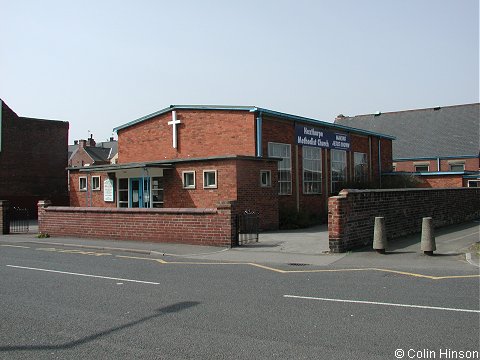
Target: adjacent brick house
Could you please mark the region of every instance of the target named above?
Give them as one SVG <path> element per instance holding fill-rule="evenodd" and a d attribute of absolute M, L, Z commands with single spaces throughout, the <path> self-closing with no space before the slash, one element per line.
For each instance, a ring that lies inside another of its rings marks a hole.
<path fill-rule="evenodd" d="M 381 182 L 381 173 L 392 171 L 392 136 L 357 129 L 255 107 L 211 106 L 172 106 L 115 128 L 118 135 L 118 164 L 69 168 L 70 206 L 134 208 L 210 208 L 223 201 L 234 201 L 238 212 L 249 209 L 259 212 L 262 230 L 278 228 L 279 211 L 297 211 L 326 215 L 328 197 L 337 193 L 345 183 L 357 181 Z"/>
<path fill-rule="evenodd" d="M 36 217 L 37 211 L 37 201 L 44 199 L 51 199 L 58 204 L 68 204 L 67 177 L 65 166 L 67 159 L 68 132 L 69 126 L 68 122 L 20 117 L 0 99 L 0 199 L 10 201 L 10 207 L 14 206 L 28 208 L 32 217 Z"/>
<path fill-rule="evenodd" d="M 480 187 L 480 158 L 479 154 L 480 144 L 480 103 L 469 104 L 393 112 L 362 115 L 351 117 L 340 116 L 335 119 L 336 124 L 395 135 L 396 139 L 393 145 L 393 164 L 395 172 L 413 174 L 419 178 L 421 187 Z"/>

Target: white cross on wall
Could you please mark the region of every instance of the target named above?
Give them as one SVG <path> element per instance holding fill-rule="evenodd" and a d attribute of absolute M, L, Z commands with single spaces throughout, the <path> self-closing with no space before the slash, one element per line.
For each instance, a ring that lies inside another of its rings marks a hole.
<path fill-rule="evenodd" d="M 173 125 L 172 144 L 173 148 L 177 148 L 177 127 L 176 125 L 181 123 L 180 120 L 177 119 L 176 115 L 176 111 L 172 111 L 172 120 L 168 122 L 168 125 Z"/>

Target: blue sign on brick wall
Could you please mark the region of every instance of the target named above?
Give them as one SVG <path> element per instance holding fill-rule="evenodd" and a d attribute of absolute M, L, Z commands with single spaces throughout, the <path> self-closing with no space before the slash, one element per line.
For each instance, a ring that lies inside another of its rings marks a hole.
<path fill-rule="evenodd" d="M 351 147 L 350 136 L 347 134 L 317 129 L 313 127 L 296 125 L 295 132 L 295 143 L 299 145 L 303 145 L 323 148 L 345 150 L 349 151 Z"/>

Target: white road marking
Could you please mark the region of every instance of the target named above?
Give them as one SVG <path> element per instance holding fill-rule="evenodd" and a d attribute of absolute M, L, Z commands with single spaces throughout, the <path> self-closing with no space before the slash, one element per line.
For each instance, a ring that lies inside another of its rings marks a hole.
<path fill-rule="evenodd" d="M 23 248 L 27 249 L 30 248 L 26 246 L 10 245 L 0 245 L 0 246 L 5 247 L 19 248 Z"/>
<path fill-rule="evenodd" d="M 356 300 L 336 299 L 326 298 L 312 297 L 302 296 L 288 295 L 284 295 L 285 298 L 292 298 L 312 300 L 336 302 L 365 304 L 376 305 L 391 306 L 412 308 L 429 309 L 447 311 L 465 312 L 480 313 L 480 310 L 466 309 L 440 307 L 426 306 L 421 305 L 401 304 L 380 302 L 362 301 Z"/>
<path fill-rule="evenodd" d="M 158 285 L 161 283 L 145 281 L 129 279 L 110 277 L 102 276 L 87 274 L 68 272 L 61 271 L 46 269 L 35 268 L 29 267 L 18 266 L 12 265 L 5 265 L 8 267 L 22 269 L 30 270 L 47 272 L 63 274 L 70 275 L 88 277 L 104 279 L 121 281 L 138 283 L 147 284 Z"/>

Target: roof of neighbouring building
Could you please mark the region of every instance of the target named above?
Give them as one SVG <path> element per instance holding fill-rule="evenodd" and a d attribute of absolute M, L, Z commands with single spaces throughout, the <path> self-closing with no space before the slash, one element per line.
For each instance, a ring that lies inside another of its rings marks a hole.
<path fill-rule="evenodd" d="M 421 109 L 361 115 L 350 117 L 337 117 L 336 124 L 358 128 L 370 131 L 379 132 L 393 135 L 397 138 L 393 143 L 393 160 L 464 156 L 479 156 L 480 143 L 480 103 Z"/>
<path fill-rule="evenodd" d="M 245 111 L 267 115 L 293 121 L 297 121 L 307 123 L 321 127 L 330 128 L 335 130 L 344 131 L 366 135 L 371 135 L 394 140 L 396 138 L 393 136 L 361 129 L 354 129 L 341 125 L 295 115 L 288 114 L 254 106 L 235 106 L 213 105 L 171 105 L 168 107 L 134 120 L 123 125 L 117 127 L 112 130 L 115 132 L 124 129 L 155 117 L 169 112 L 175 110 L 179 110 L 183 109 L 188 110 L 233 111 Z"/>
<path fill-rule="evenodd" d="M 84 148 L 85 152 L 96 162 L 109 161 L 110 148 L 102 148 L 89 146 Z"/>
<path fill-rule="evenodd" d="M 118 150 L 118 141 L 114 140 L 112 141 L 108 141 L 97 143 L 93 146 L 86 146 L 85 149 L 88 155 L 95 161 L 104 161 L 109 160 L 117 154 Z M 75 152 L 79 147 L 78 143 L 72 145 L 68 145 L 68 159 L 70 159 Z"/>

